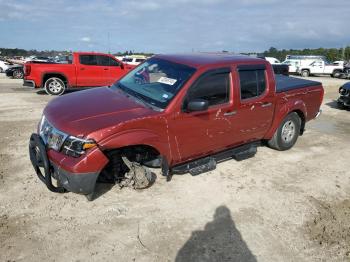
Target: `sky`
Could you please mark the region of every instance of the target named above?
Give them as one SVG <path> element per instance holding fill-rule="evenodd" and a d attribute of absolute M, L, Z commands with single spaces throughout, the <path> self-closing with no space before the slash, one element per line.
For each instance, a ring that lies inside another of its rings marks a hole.
<path fill-rule="evenodd" d="M 0 0 L 0 47 L 45 50 L 57 50 L 115 52 L 130 50 L 137 52 L 170 53 L 199 51 L 206 52 L 226 50 L 232 52 L 261 52 L 273 46 L 279 49 L 297 49 L 327 47 L 342 47 L 350 44 L 350 0 L 207 0 L 89 0 L 31 0 Z"/>

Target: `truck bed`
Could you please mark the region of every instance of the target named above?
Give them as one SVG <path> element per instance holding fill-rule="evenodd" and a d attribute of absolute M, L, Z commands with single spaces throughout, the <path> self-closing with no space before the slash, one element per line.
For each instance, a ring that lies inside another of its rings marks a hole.
<path fill-rule="evenodd" d="M 279 93 L 291 90 L 307 87 L 316 86 L 320 86 L 321 84 L 320 82 L 302 79 L 300 78 L 291 77 L 282 75 L 275 75 L 276 85 L 276 93 Z"/>

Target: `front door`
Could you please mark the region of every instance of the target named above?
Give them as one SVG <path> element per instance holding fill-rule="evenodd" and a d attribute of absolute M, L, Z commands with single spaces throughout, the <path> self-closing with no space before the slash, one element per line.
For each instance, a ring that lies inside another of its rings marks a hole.
<path fill-rule="evenodd" d="M 222 69 L 209 71 L 200 76 L 196 82 L 190 87 L 183 103 L 181 111 L 176 114 L 174 118 L 169 124 L 170 134 L 176 145 L 173 153 L 177 162 L 182 162 L 197 158 L 207 154 L 219 151 L 225 148 L 229 142 L 230 138 L 228 136 L 231 131 L 231 124 L 227 119 L 227 114 L 230 114 L 233 105 L 232 98 L 232 81 L 230 69 Z M 209 109 L 203 111 L 189 112 L 186 109 L 189 102 L 197 99 L 208 100 Z"/>
<path fill-rule="evenodd" d="M 318 74 L 323 74 L 324 72 L 324 62 L 320 61 L 314 61 L 311 65 L 311 73 Z"/>

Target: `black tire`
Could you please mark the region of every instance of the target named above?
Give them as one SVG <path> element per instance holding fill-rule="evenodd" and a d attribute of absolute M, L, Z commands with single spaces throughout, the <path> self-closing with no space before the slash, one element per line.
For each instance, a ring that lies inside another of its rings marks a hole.
<path fill-rule="evenodd" d="M 0 67 L 0 73 L 1 73 L 5 72 L 2 70 L 4 69 Z"/>
<path fill-rule="evenodd" d="M 341 73 L 343 72 L 340 70 L 336 70 L 332 72 L 334 73 L 331 74 L 331 77 L 339 78 Z"/>
<path fill-rule="evenodd" d="M 288 115 L 287 116 L 281 123 L 279 127 L 275 132 L 273 136 L 268 142 L 268 146 L 274 149 L 281 151 L 287 150 L 293 147 L 297 140 L 300 133 L 301 121 L 300 117 L 297 113 L 293 112 Z"/>
<path fill-rule="evenodd" d="M 47 94 L 52 95 L 61 95 L 65 92 L 66 86 L 62 79 L 56 77 L 52 77 L 48 79 L 47 79 L 44 85 L 45 90 Z"/>
<path fill-rule="evenodd" d="M 302 70 L 301 72 L 301 76 L 304 77 L 309 77 L 310 75 L 310 74 L 309 70 Z"/>
<path fill-rule="evenodd" d="M 18 70 L 14 70 L 13 73 L 13 78 L 16 79 L 22 79 L 24 76 L 24 74 L 22 70 L 16 69 Z"/>

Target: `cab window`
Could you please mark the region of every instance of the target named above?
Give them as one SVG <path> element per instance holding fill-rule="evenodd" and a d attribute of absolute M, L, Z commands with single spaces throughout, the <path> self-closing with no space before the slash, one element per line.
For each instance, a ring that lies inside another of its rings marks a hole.
<path fill-rule="evenodd" d="M 209 104 L 209 107 L 212 106 L 228 103 L 230 95 L 230 72 L 228 68 L 223 70 L 216 70 L 212 72 L 208 72 L 201 76 L 193 86 L 189 89 L 186 101 L 186 105 L 189 100 L 200 99 L 207 100 Z"/>
<path fill-rule="evenodd" d="M 240 70 L 239 72 L 240 88 L 241 100 L 257 97 L 264 93 L 266 88 L 265 71 L 266 70 L 259 69 L 255 70 Z"/>
<path fill-rule="evenodd" d="M 87 65 L 97 65 L 97 62 L 96 55 L 80 55 L 79 60 L 80 60 L 80 64 Z"/>
<path fill-rule="evenodd" d="M 115 60 L 112 58 L 108 56 L 97 56 L 97 64 L 100 66 L 119 66 L 119 63 Z"/>

